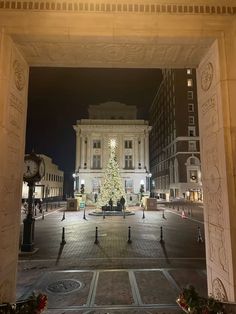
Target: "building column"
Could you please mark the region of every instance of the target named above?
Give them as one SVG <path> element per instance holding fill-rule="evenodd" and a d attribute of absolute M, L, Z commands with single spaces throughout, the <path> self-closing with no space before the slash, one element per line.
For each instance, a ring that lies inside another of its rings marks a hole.
<path fill-rule="evenodd" d="M 80 131 L 77 125 L 76 132 L 76 169 L 74 170 L 78 171 L 81 166 L 81 142 Z"/>
<path fill-rule="evenodd" d="M 92 164 L 91 155 L 91 142 L 90 137 L 87 137 L 87 169 L 91 169 L 91 162 Z"/>
<path fill-rule="evenodd" d="M 145 150 L 144 143 L 144 137 L 142 134 L 141 139 L 140 147 L 141 145 L 140 149 L 140 153 L 141 159 L 140 158 L 141 168 L 143 169 L 145 165 L 145 161 L 144 148 Z"/>
<path fill-rule="evenodd" d="M 148 131 L 146 131 L 145 136 L 145 152 L 144 167 L 145 165 L 148 172 L 149 170 L 149 135 Z"/>
<path fill-rule="evenodd" d="M 206 248 L 207 268 L 208 290 L 215 297 L 234 302 L 236 301 L 236 287 L 235 283 L 236 273 L 236 233 L 235 220 L 236 188 L 235 184 L 236 168 L 235 166 L 236 154 L 236 62 L 235 58 L 236 52 L 236 37 L 229 29 L 225 34 L 224 40 L 215 41 L 200 64 L 197 71 L 198 91 L 199 121 L 201 150 L 202 177 L 204 196 L 204 209 Z M 236 26 L 236 22 L 234 22 L 234 30 Z"/>
<path fill-rule="evenodd" d="M 134 168 L 137 169 L 138 169 L 139 158 L 138 145 L 138 139 L 136 136 L 134 139 Z"/>
<path fill-rule="evenodd" d="M 27 111 L 28 77 L 29 69 L 27 63 L 17 49 L 9 36 L 4 33 L 4 30 L 0 30 L 0 148 L 0 161 L 1 165 L 0 176 L 0 214 L 2 219 L 0 221 L 1 239 L 0 252 L 1 260 L 0 283 L 0 303 L 15 303 L 16 293 L 16 278 L 18 255 L 19 249 L 21 192 L 22 188 L 23 166 L 25 143 L 26 117 Z"/>
<path fill-rule="evenodd" d="M 84 169 L 84 163 L 86 162 L 85 159 L 86 161 L 85 157 L 86 158 L 85 154 L 86 156 L 85 147 L 85 137 L 83 134 L 81 137 L 81 168 Z"/>

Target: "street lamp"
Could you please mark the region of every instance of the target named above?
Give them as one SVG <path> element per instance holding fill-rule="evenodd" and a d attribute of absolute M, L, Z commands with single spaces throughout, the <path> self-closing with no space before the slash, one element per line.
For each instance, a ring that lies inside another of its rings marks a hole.
<path fill-rule="evenodd" d="M 151 191 L 151 181 L 152 173 L 149 172 L 147 173 L 148 181 L 149 195 L 150 197 Z"/>

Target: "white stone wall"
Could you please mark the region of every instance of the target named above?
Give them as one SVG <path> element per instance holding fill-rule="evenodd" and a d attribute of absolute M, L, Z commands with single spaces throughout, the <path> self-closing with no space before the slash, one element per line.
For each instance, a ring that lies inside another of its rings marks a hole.
<path fill-rule="evenodd" d="M 226 46 L 223 40 L 215 41 L 198 67 L 198 89 L 199 111 L 200 137 L 204 195 L 204 211 L 206 242 L 208 286 L 209 292 L 215 296 L 225 300 L 235 300 L 235 251 L 236 247 L 235 242 L 236 233 L 235 228 L 235 206 L 236 202 L 235 191 L 234 173 L 235 154 L 232 149 L 235 145 L 235 126 L 236 117 L 235 112 L 236 66 L 235 57 L 236 49 L 234 36 L 234 51 L 232 47 Z M 225 47 L 234 52 L 234 58 L 228 54 L 229 59 L 225 59 Z"/>
<path fill-rule="evenodd" d="M 10 38 L 9 38 L 2 29 L 0 33 L 0 163 L 1 167 L 0 172 L 0 232 L 1 236 L 0 247 L 1 264 L 0 267 L 0 303 L 5 302 L 14 302 L 15 296 L 16 275 L 19 244 L 20 213 L 21 203 L 21 192 L 23 172 L 23 162 L 25 143 L 26 112 L 27 106 L 28 78 L 28 66 Z"/>

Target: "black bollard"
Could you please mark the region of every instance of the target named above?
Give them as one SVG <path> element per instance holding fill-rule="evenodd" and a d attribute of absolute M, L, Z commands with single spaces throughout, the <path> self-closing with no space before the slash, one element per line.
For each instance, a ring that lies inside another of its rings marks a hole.
<path fill-rule="evenodd" d="M 44 210 L 42 210 L 42 220 L 44 220 Z"/>
<path fill-rule="evenodd" d="M 86 217 L 85 210 L 85 206 L 84 206 L 83 219 L 86 220 L 87 220 Z"/>
<path fill-rule="evenodd" d="M 198 243 L 203 243 L 203 241 L 200 228 L 198 225 L 198 238 L 197 239 Z"/>
<path fill-rule="evenodd" d="M 65 229 L 63 226 L 62 231 L 62 238 L 61 245 L 62 245 L 66 244 L 65 237 Z"/>
<path fill-rule="evenodd" d="M 61 220 L 61 221 L 65 220 L 65 211 L 63 211 L 63 216 Z"/>
<path fill-rule="evenodd" d="M 164 243 L 163 234 L 163 229 L 161 225 L 160 230 L 160 243 Z"/>
<path fill-rule="evenodd" d="M 99 243 L 98 238 L 98 227 L 96 227 L 95 232 L 95 239 L 94 244 L 98 244 Z"/>
<path fill-rule="evenodd" d="M 105 219 L 105 210 L 103 210 L 103 219 Z"/>
<path fill-rule="evenodd" d="M 48 203 L 46 201 L 46 212 L 48 212 Z"/>
<path fill-rule="evenodd" d="M 125 219 L 126 218 L 125 209 L 124 207 L 123 212 L 123 218 Z"/>
<path fill-rule="evenodd" d="M 130 243 L 128 244 L 132 243 L 131 236 L 131 228 L 129 225 L 128 230 L 128 239 L 127 243 Z"/>
<path fill-rule="evenodd" d="M 145 215 L 144 208 L 143 206 L 143 214 L 142 219 L 145 219 Z"/>

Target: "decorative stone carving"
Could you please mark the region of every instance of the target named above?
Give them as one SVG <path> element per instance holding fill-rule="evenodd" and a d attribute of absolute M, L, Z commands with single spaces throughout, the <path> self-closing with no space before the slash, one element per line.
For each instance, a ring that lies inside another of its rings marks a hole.
<path fill-rule="evenodd" d="M 23 90 L 24 86 L 25 88 L 26 80 L 25 75 L 23 67 L 19 61 L 17 60 L 16 59 L 13 63 L 14 75 L 14 79 L 16 87 L 19 91 Z"/>
<path fill-rule="evenodd" d="M 210 62 L 206 64 L 202 71 L 201 76 L 201 87 L 203 91 L 208 91 L 212 83 L 213 77 L 213 66 L 211 62 Z"/>
<path fill-rule="evenodd" d="M 212 283 L 212 288 L 213 296 L 214 298 L 219 300 L 222 301 L 228 301 L 228 297 L 227 296 L 226 291 L 222 282 L 219 278 L 215 278 Z"/>
<path fill-rule="evenodd" d="M 9 10 L 13 9 L 14 10 L 46 11 L 85 12 L 105 12 L 112 13 L 116 12 L 119 13 L 123 12 L 128 13 L 135 13 L 156 14 L 160 13 L 169 14 L 171 13 L 176 14 L 201 14 L 226 15 L 236 14 L 236 7 L 232 6 L 218 5 L 196 5 L 198 4 L 190 5 L 185 3 L 181 4 L 180 3 L 176 4 L 167 2 L 168 3 L 154 4 L 153 5 L 153 1 L 149 3 L 146 0 L 145 3 L 129 3 L 129 0 L 125 3 L 119 2 L 112 3 L 108 2 L 97 3 L 96 1 L 89 3 L 77 1 L 66 1 L 62 3 L 61 1 L 55 0 L 53 2 L 43 1 L 38 2 L 28 1 L 2 0 L 4 1 L 0 1 L 0 10 L 4 9 Z"/>

